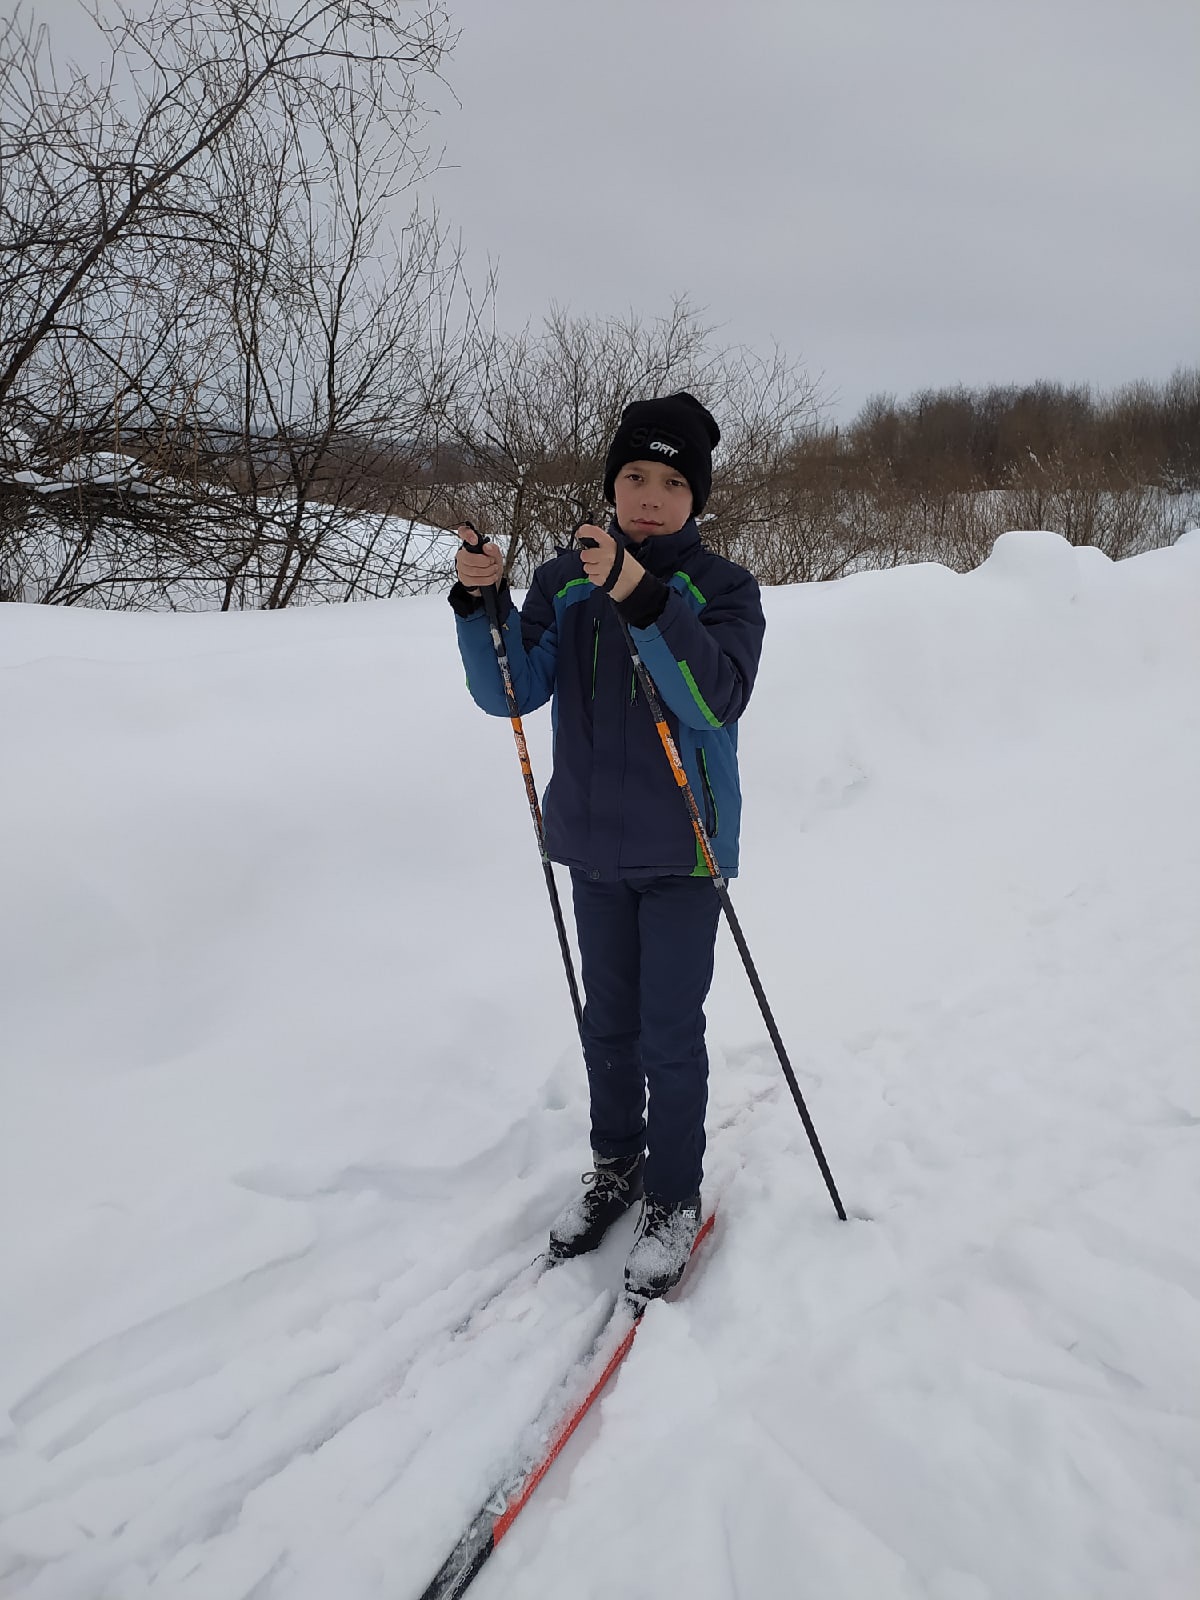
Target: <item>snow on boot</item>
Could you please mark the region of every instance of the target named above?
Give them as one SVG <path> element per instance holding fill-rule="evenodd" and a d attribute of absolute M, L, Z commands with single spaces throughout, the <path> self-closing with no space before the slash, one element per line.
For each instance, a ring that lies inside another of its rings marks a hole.
<path fill-rule="evenodd" d="M 594 1168 L 581 1176 L 586 1191 L 563 1210 L 552 1226 L 549 1244 L 549 1254 L 553 1260 L 564 1260 L 596 1249 L 607 1231 L 643 1194 L 644 1155 L 604 1159 L 593 1152 Z"/>
<path fill-rule="evenodd" d="M 632 1299 L 644 1301 L 660 1297 L 679 1281 L 688 1263 L 700 1224 L 701 1214 L 700 1197 L 671 1204 L 647 1198 L 644 1204 L 638 1235 L 627 1262 L 625 1272 L 625 1290 Z"/>

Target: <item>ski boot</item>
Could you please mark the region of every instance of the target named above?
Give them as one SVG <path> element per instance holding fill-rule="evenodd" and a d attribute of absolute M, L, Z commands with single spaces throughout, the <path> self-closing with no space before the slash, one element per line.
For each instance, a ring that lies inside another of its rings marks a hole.
<path fill-rule="evenodd" d="M 628 1259 L 625 1271 L 625 1291 L 630 1300 L 640 1304 L 662 1296 L 680 1280 L 689 1261 L 701 1222 L 701 1203 L 698 1195 L 684 1202 L 664 1203 L 649 1197 L 645 1199 L 637 1237 Z"/>
<path fill-rule="evenodd" d="M 596 1249 L 607 1231 L 643 1194 L 644 1156 L 605 1158 L 593 1152 L 594 1168 L 581 1176 L 586 1191 L 565 1207 L 552 1226 L 549 1243 L 549 1254 L 552 1261 L 562 1261 Z"/>

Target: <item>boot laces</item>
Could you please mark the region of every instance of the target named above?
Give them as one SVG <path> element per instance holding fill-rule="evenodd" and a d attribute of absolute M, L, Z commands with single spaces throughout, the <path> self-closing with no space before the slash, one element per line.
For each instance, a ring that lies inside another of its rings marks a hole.
<path fill-rule="evenodd" d="M 696 1220 L 686 1206 L 666 1203 L 643 1197 L 638 1223 L 637 1237 L 658 1238 L 670 1233 L 687 1216 L 689 1223 Z"/>
<path fill-rule="evenodd" d="M 624 1176 L 613 1166 L 598 1167 L 582 1174 L 582 1181 L 585 1186 L 592 1185 L 594 1194 L 598 1197 L 617 1196 L 630 1188 L 636 1166 L 636 1162 Z"/>

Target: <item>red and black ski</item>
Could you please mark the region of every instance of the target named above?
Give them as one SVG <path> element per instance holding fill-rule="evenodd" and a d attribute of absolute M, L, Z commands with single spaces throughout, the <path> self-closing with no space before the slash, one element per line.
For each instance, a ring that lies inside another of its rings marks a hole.
<path fill-rule="evenodd" d="M 632 1347 L 645 1307 L 623 1296 L 582 1364 L 581 1388 L 587 1391 L 554 1426 L 543 1452 L 533 1460 L 524 1459 L 501 1480 L 467 1527 L 446 1561 L 420 1596 L 420 1600 L 455 1600 L 464 1593 L 511 1526 Z M 716 1218 L 710 1214 L 702 1223 L 693 1245 L 693 1253 L 711 1232 Z"/>

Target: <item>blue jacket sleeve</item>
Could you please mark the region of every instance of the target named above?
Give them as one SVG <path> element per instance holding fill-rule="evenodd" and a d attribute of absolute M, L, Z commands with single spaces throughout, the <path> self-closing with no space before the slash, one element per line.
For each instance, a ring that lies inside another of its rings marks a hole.
<path fill-rule="evenodd" d="M 676 590 L 671 590 L 662 614 L 651 627 L 632 630 L 640 654 L 665 703 L 684 726 L 699 730 L 722 726 L 740 717 L 750 698 L 761 654 L 765 623 L 758 584 L 750 573 L 738 568 L 739 576 L 726 590 L 710 599 L 698 614 Z"/>
<path fill-rule="evenodd" d="M 519 715 L 525 715 L 547 702 L 553 692 L 557 662 L 558 633 L 553 601 L 546 594 L 537 572 L 519 616 L 504 593 L 499 609 L 502 640 L 510 671 Z M 477 705 L 490 715 L 509 716 L 509 708 L 488 620 L 482 605 L 469 616 L 457 615 L 458 642 L 470 692 Z"/>

